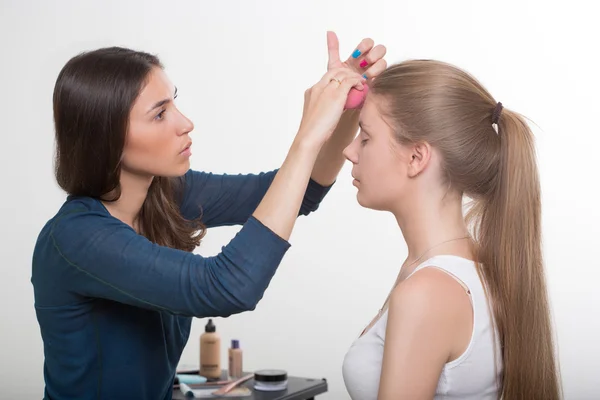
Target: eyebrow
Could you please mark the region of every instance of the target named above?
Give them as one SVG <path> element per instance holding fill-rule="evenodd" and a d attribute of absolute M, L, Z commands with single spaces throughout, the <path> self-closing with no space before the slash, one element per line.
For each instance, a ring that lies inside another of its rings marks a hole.
<path fill-rule="evenodd" d="M 170 100 L 172 99 L 163 99 L 154 104 L 147 112 L 147 114 L 151 112 L 157 108 L 161 107 L 166 104 L 172 101 Z M 174 94 L 173 98 L 176 98 L 177 96 L 178 90 L 176 86 L 174 90 Z"/>

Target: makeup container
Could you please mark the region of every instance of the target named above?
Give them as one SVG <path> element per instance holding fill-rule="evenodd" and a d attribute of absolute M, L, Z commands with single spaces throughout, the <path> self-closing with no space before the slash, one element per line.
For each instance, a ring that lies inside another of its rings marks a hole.
<path fill-rule="evenodd" d="M 260 391 L 278 391 L 287 389 L 288 382 L 287 377 L 287 372 L 282 370 L 261 370 L 254 373 L 254 389 Z"/>
<path fill-rule="evenodd" d="M 221 376 L 221 353 L 220 355 L 221 347 L 221 340 L 219 335 L 216 331 L 216 328 L 211 318 L 205 327 L 205 333 L 202 334 L 200 338 L 200 368 L 199 375 L 200 375 L 209 379 L 219 379 Z"/>
<path fill-rule="evenodd" d="M 229 364 L 228 366 L 229 376 L 234 379 L 240 379 L 243 375 L 243 363 L 242 365 L 243 357 L 243 353 L 240 347 L 239 340 L 231 340 L 231 346 L 228 352 L 228 358 Z"/>

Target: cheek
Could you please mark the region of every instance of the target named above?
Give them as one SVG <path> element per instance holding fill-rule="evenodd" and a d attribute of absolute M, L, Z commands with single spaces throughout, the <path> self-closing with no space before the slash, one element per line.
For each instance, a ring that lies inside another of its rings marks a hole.
<path fill-rule="evenodd" d="M 358 200 L 361 205 L 376 209 L 386 209 L 397 197 L 402 185 L 401 175 L 398 172 L 398 160 L 392 155 L 388 155 L 389 150 L 385 149 L 382 151 L 376 151 L 370 152 L 365 150 L 361 159 L 361 184 L 358 194 Z"/>
<path fill-rule="evenodd" d="M 361 165 L 361 171 L 365 174 L 364 178 L 370 187 L 377 188 L 385 187 L 390 178 L 391 171 L 393 167 L 392 163 L 386 155 L 374 148 L 372 149 L 365 149 L 361 158 L 360 167 Z"/>
<path fill-rule="evenodd" d="M 123 157 L 123 165 L 131 169 L 156 174 L 168 164 L 172 162 L 174 147 L 175 140 L 162 127 L 149 125 L 143 126 L 133 126 L 128 134 L 125 145 Z"/>

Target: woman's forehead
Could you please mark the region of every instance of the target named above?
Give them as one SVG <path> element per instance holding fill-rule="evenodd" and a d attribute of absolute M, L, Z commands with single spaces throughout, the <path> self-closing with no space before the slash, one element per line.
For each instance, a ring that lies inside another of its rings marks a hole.
<path fill-rule="evenodd" d="M 383 99 L 378 96 L 373 96 L 369 93 L 364 103 L 360 115 L 360 123 L 366 130 L 372 129 L 368 132 L 375 131 L 381 131 L 389 128 L 389 126 L 381 111 L 383 104 Z"/>
<path fill-rule="evenodd" d="M 153 68 L 149 75 L 147 80 L 135 102 L 134 107 L 138 112 L 145 113 L 153 107 L 157 103 L 164 100 L 169 100 L 173 98 L 175 89 L 165 72 L 161 69 L 157 68 Z"/>

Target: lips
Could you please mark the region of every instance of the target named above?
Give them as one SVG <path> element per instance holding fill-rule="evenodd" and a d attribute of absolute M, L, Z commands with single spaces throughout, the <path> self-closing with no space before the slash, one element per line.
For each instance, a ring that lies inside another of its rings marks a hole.
<path fill-rule="evenodd" d="M 185 146 L 180 152 L 180 154 L 184 152 L 190 148 L 192 144 L 192 141 L 189 141 Z"/>

